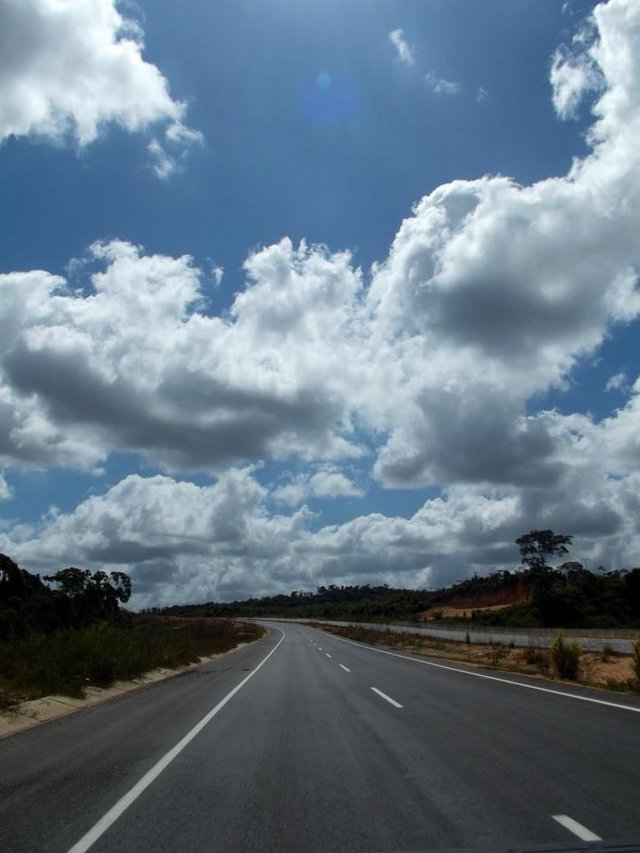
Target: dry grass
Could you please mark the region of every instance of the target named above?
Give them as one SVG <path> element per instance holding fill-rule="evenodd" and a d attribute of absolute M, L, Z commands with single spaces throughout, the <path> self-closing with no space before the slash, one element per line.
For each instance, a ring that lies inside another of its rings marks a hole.
<path fill-rule="evenodd" d="M 117 680 L 129 680 L 158 667 L 173 668 L 196 661 L 200 658 L 227 651 L 242 643 L 257 639 L 263 635 L 264 630 L 255 624 L 233 622 L 223 619 L 164 619 L 160 617 L 134 617 L 126 625 L 96 624 L 84 629 L 69 629 L 46 635 L 36 634 L 21 639 L 0 643 L 0 711 L 10 710 L 21 701 L 51 694 L 58 694 L 81 697 L 88 686 L 108 686 Z"/>

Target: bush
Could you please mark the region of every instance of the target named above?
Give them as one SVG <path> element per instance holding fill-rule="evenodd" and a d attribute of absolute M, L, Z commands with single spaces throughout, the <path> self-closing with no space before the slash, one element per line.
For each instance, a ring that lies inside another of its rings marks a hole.
<path fill-rule="evenodd" d="M 601 654 L 601 660 L 606 663 L 610 661 L 611 658 L 617 656 L 615 651 L 610 644 L 604 643 Z"/>
<path fill-rule="evenodd" d="M 542 671 L 544 672 L 548 671 L 550 662 L 549 657 L 549 651 L 546 649 L 530 645 L 523 650 L 523 658 L 525 663 L 536 666 Z"/>
<path fill-rule="evenodd" d="M 637 681 L 640 682 L 640 641 L 635 641 L 633 644 L 633 649 L 632 653 L 633 663 L 634 670 Z"/>
<path fill-rule="evenodd" d="M 166 621 L 138 616 L 126 625 L 100 623 L 79 629 L 68 628 L 51 634 L 32 634 L 26 637 L 0 643 L 0 709 L 10 706 L 16 697 L 32 698 L 53 693 L 60 693 L 71 696 L 82 696 L 86 685 L 107 686 L 117 680 L 129 680 L 158 667 L 171 669 L 196 661 L 201 657 L 230 650 L 240 642 L 259 638 L 263 634 L 259 626 L 245 624 L 241 628 L 225 620 L 186 620 Z"/>
<path fill-rule="evenodd" d="M 507 650 L 498 642 L 491 642 L 488 654 L 488 661 L 491 666 L 499 666 L 507 654 Z"/>
<path fill-rule="evenodd" d="M 562 632 L 559 632 L 556 636 L 550 650 L 550 656 L 558 676 L 570 680 L 577 680 L 579 674 L 580 654 L 580 646 L 575 642 L 566 641 Z"/>

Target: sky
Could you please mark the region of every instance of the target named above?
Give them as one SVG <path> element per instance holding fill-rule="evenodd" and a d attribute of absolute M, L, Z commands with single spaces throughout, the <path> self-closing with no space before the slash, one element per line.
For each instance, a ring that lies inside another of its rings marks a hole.
<path fill-rule="evenodd" d="M 541 527 L 574 536 L 571 558 L 609 569 L 630 568 L 640 561 L 640 391 L 638 341 L 640 309 L 640 3 L 636 0 L 482 0 L 187 0 L 0 0 L 0 549 L 30 571 L 47 573 L 70 565 L 130 572 L 134 607 L 258 596 L 334 583 L 432 588 L 519 564 L 516 537 Z"/>

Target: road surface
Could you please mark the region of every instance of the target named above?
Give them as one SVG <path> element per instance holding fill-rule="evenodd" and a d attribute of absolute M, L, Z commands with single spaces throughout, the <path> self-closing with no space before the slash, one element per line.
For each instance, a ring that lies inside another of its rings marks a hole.
<path fill-rule="evenodd" d="M 0 851 L 120 851 L 386 851 L 578 843 L 578 839 L 640 840 L 640 701 L 617 694 L 583 690 L 441 662 L 425 663 L 348 642 L 305 626 L 273 624 L 269 637 L 196 670 L 0 741 Z"/>

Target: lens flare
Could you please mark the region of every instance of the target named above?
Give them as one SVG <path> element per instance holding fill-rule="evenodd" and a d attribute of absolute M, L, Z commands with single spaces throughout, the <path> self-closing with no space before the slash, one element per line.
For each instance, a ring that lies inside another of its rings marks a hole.
<path fill-rule="evenodd" d="M 356 112 L 358 104 L 358 96 L 351 82 L 343 76 L 332 74 L 323 70 L 318 73 L 313 80 L 306 85 L 301 96 L 301 108 L 308 120 L 314 125 L 323 126 L 340 125 L 349 121 Z"/>

